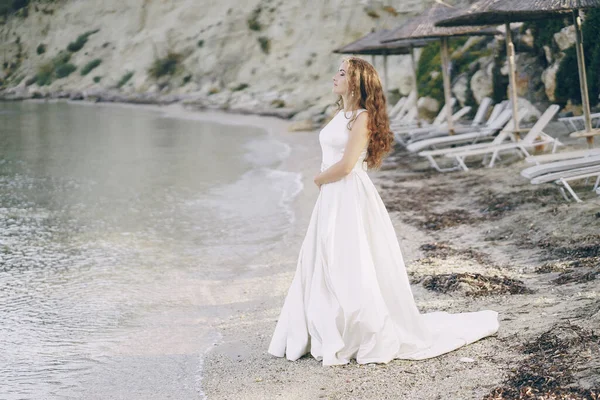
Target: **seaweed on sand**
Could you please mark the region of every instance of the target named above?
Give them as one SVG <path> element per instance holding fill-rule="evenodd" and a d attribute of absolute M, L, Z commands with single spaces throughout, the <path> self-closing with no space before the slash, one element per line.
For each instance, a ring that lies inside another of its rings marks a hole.
<path fill-rule="evenodd" d="M 430 212 L 425 213 L 425 220 L 421 223 L 421 227 L 430 230 L 439 230 L 464 224 L 472 224 L 478 222 L 480 219 L 471 215 L 466 209 L 452 209 L 440 213 Z"/>
<path fill-rule="evenodd" d="M 433 257 L 444 260 L 448 259 L 449 257 L 456 256 L 471 260 L 474 260 L 481 264 L 491 264 L 491 261 L 488 255 L 476 251 L 471 249 L 457 249 L 446 243 L 440 242 L 441 243 L 434 242 L 436 243 L 430 243 L 420 246 L 420 250 L 426 253 L 427 257 Z"/>
<path fill-rule="evenodd" d="M 559 285 L 573 282 L 580 283 L 590 282 L 600 276 L 600 236 L 596 235 L 589 235 L 581 238 L 566 241 L 554 238 L 542 240 L 536 243 L 537 247 L 545 248 L 554 260 L 544 264 L 536 269 L 536 273 L 541 273 L 560 272 L 560 275 L 551 282 Z"/>
<path fill-rule="evenodd" d="M 535 339 L 523 345 L 522 352 L 528 356 L 514 368 L 501 387 L 495 388 L 484 400 L 520 399 L 593 400 L 600 400 L 600 382 L 599 375 L 593 371 L 594 367 L 593 362 L 600 357 L 600 339 L 594 332 L 572 324 L 558 324 Z M 587 381 L 584 388 L 581 383 L 582 379 Z"/>
<path fill-rule="evenodd" d="M 514 210 L 520 206 L 529 203 L 534 203 L 540 207 L 544 207 L 550 204 L 560 204 L 565 202 L 558 191 L 553 188 L 543 188 L 534 190 L 521 190 L 508 193 L 499 193 L 489 190 L 485 190 L 480 196 L 477 202 L 480 206 L 480 211 L 487 219 L 495 219 L 500 218 L 506 213 Z"/>
<path fill-rule="evenodd" d="M 527 288 L 523 282 L 518 280 L 500 276 L 487 276 L 477 273 L 453 273 L 449 274 L 427 275 L 421 281 L 422 285 L 426 288 L 433 291 L 445 293 L 461 291 L 466 295 L 475 297 L 502 294 L 524 294 L 533 293 L 533 290 Z"/>

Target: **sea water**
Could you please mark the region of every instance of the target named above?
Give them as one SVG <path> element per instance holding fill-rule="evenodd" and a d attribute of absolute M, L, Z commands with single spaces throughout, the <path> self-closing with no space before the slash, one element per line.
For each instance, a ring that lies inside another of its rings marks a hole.
<path fill-rule="evenodd" d="M 0 103 L 0 383 L 0 399 L 109 398 L 202 398 L 200 383 L 203 353 L 219 336 L 210 324 L 219 303 L 214 290 L 218 283 L 233 278 L 281 240 L 295 217 L 290 204 L 302 187 L 299 175 L 278 168 L 291 149 L 261 129 L 170 118 L 157 110 L 55 103 Z"/>

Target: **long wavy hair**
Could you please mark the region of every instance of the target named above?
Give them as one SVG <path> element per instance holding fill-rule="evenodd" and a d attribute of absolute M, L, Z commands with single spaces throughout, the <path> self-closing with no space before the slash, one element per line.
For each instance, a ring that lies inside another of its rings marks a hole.
<path fill-rule="evenodd" d="M 348 125 L 348 130 L 357 117 L 357 109 L 362 108 L 368 111 L 368 121 L 369 141 L 366 160 L 369 168 L 380 168 L 383 159 L 392 149 L 394 137 L 390 129 L 386 100 L 378 73 L 372 65 L 363 59 L 355 57 L 343 58 L 347 65 L 346 75 L 348 83 L 348 101 L 352 104 L 344 105 L 342 96 L 337 100 L 338 111 L 345 108 L 354 110 Z"/>

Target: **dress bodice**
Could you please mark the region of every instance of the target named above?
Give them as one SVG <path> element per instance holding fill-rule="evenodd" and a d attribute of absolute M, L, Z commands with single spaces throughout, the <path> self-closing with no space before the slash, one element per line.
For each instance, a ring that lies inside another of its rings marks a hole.
<path fill-rule="evenodd" d="M 352 117 L 352 113 L 345 112 L 341 109 L 334 117 L 320 132 L 319 139 L 322 151 L 322 161 L 321 170 L 324 170 L 342 159 L 348 141 L 349 135 L 348 123 Z M 362 151 L 356 164 L 356 168 L 366 169 L 364 161 L 367 155 L 368 144 Z M 357 112 L 357 116 L 366 110 L 360 108 Z"/>

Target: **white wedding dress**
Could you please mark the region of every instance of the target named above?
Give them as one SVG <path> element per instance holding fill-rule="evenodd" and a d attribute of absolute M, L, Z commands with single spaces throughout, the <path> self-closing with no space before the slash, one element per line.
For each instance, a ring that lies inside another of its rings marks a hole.
<path fill-rule="evenodd" d="M 444 312 L 420 313 L 416 306 L 395 232 L 387 211 L 376 189 L 366 172 L 366 148 L 351 173 L 339 181 L 322 185 L 300 252 L 296 271 L 268 350 L 272 355 L 295 360 L 309 352 L 325 365 L 345 364 L 354 358 L 359 363 L 386 363 L 393 359 L 407 359 L 416 360 L 435 357 L 495 333 L 499 327 L 497 312 L 489 310 L 456 314 Z M 347 119 L 342 110 L 321 131 L 319 137 L 322 150 L 322 171 L 341 159 L 348 139 Z"/>

